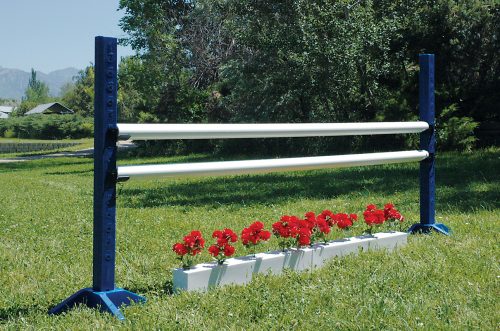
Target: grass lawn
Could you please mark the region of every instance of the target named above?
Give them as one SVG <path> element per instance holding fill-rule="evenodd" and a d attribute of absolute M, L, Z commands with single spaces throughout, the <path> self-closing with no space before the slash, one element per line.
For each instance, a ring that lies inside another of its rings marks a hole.
<path fill-rule="evenodd" d="M 282 276 L 259 276 L 248 286 L 230 286 L 203 293 L 172 294 L 171 269 L 179 265 L 170 247 L 191 229 L 200 229 L 208 240 L 214 229 L 230 227 L 238 232 L 256 218 L 269 225 L 284 214 L 302 215 L 309 210 L 318 211 L 325 209 L 361 213 L 367 203 L 393 202 L 405 216 L 409 225 L 418 221 L 418 163 L 332 170 L 218 178 L 133 180 L 119 185 L 117 221 L 117 285 L 146 296 L 148 303 L 123 309 L 127 321 L 120 322 L 109 315 L 81 307 L 59 316 L 47 316 L 47 310 L 79 289 L 92 285 L 92 158 L 58 158 L 0 165 L 0 329 L 72 329 L 123 328 L 143 330 L 154 329 L 265 329 L 377 329 L 410 330 L 469 329 L 496 330 L 500 329 L 500 272 L 499 268 L 500 198 L 500 148 L 468 153 L 440 153 L 437 160 L 437 219 L 453 229 L 453 236 L 431 235 L 411 235 L 408 245 L 392 253 L 369 252 L 334 260 L 323 268 L 310 272 L 299 273 L 289 272 Z M 200 160 L 204 155 L 177 158 L 121 159 L 121 164 L 173 162 Z M 198 261 L 207 261 L 211 258 L 205 252 Z M 361 233 L 364 228 L 360 223 L 353 233 Z M 237 253 L 244 255 L 243 246 L 237 246 Z M 264 249 L 277 248 L 275 241 Z"/>

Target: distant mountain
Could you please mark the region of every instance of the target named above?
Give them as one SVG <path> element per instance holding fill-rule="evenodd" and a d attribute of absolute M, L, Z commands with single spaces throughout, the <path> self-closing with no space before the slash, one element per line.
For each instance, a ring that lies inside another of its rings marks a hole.
<path fill-rule="evenodd" d="M 4 68 L 0 66 L 0 98 L 19 99 L 23 96 L 31 74 L 27 72 L 17 69 Z M 37 70 L 37 78 L 47 84 L 51 95 L 56 96 L 60 96 L 61 88 L 65 83 L 71 82 L 74 76 L 76 76 L 79 70 L 75 68 L 68 68 L 54 71 L 46 74 Z"/>

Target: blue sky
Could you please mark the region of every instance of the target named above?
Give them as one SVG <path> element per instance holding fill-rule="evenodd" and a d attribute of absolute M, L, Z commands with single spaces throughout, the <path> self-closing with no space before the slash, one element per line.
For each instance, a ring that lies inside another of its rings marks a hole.
<path fill-rule="evenodd" d="M 98 35 L 120 37 L 124 37 L 125 33 L 119 28 L 118 23 L 124 12 L 117 12 L 119 0 L 0 0 L 0 66 L 7 68 L 14 68 L 28 71 L 32 68 L 47 73 L 54 70 L 70 67 L 81 69 L 94 61 L 94 37 Z M 119 47 L 118 54 L 122 56 L 134 54 L 129 47 Z"/>

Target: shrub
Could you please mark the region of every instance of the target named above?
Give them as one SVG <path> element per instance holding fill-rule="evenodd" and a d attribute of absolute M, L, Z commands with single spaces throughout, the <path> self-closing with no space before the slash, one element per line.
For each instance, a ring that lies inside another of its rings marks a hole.
<path fill-rule="evenodd" d="M 3 120 L 0 120 L 0 137 L 4 136 L 4 134 L 7 129 L 7 121 L 5 119 L 1 119 Z"/>
<path fill-rule="evenodd" d="M 84 118 L 78 115 L 29 115 L 31 116 L 15 117 L 9 118 L 2 124 L 4 136 L 33 139 L 77 139 L 93 136 L 93 124 L 91 118 Z"/>
<path fill-rule="evenodd" d="M 14 138 L 15 136 L 14 131 L 8 129 L 3 133 L 5 134 L 3 134 L 5 138 Z"/>
<path fill-rule="evenodd" d="M 470 117 L 465 116 L 461 117 L 456 115 L 458 108 L 455 104 L 453 104 L 443 109 L 441 114 L 437 119 L 436 127 L 437 133 L 438 148 L 442 150 L 450 150 L 455 149 L 465 151 L 471 151 L 476 143 L 477 139 L 474 135 L 474 130 L 480 125 Z"/>

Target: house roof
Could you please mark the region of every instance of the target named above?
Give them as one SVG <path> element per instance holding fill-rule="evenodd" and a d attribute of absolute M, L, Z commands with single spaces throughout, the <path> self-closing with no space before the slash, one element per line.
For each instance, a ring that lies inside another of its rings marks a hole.
<path fill-rule="evenodd" d="M 9 117 L 9 115 L 10 114 L 6 113 L 0 111 L 0 119 L 5 119 Z"/>
<path fill-rule="evenodd" d="M 70 114 L 74 113 L 72 110 L 57 102 L 52 103 L 42 104 L 41 104 L 37 106 L 24 114 L 27 115 L 38 114 L 49 113 L 66 114 Z"/>
<path fill-rule="evenodd" d="M 16 107 L 10 106 L 0 106 L 0 112 L 5 113 L 11 113 L 14 109 Z"/>

